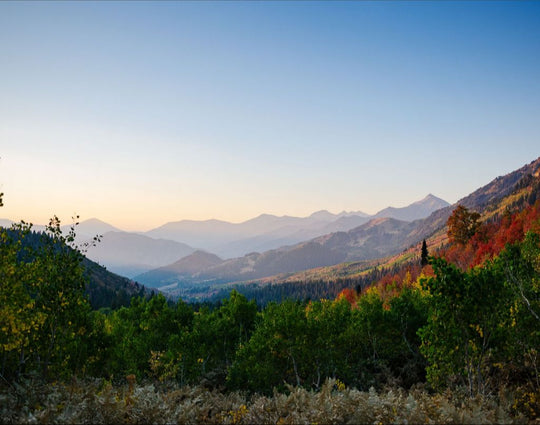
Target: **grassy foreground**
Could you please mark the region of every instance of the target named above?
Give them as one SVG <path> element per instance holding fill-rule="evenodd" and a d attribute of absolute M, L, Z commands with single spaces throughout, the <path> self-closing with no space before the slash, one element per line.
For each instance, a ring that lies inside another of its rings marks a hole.
<path fill-rule="evenodd" d="M 422 423 L 465 423 L 476 424 L 509 423 L 532 423 L 518 413 L 512 405 L 512 395 L 466 397 L 457 391 L 431 395 L 419 387 L 408 392 L 401 390 L 388 390 L 378 393 L 372 389 L 368 392 L 347 388 L 339 381 L 331 379 L 326 381 L 319 391 L 309 391 L 305 389 L 289 387 L 288 395 L 275 392 L 271 397 L 258 395 L 248 396 L 239 392 L 224 393 L 199 386 L 194 387 L 157 384 L 138 385 L 133 380 L 124 385 L 114 386 L 109 381 L 97 380 L 80 382 L 44 384 L 33 381 L 0 387 L 0 415 L 3 423 L 80 423 L 103 424 L 130 423 L 265 424 L 323 424 L 342 423 L 361 424 L 399 423 L 403 424 Z"/>

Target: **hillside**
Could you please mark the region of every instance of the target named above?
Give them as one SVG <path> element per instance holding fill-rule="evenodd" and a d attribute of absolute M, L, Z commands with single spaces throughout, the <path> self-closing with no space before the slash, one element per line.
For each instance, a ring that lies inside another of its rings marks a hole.
<path fill-rule="evenodd" d="M 213 254 L 198 250 L 187 256 L 171 264 L 139 275 L 134 278 L 137 281 L 142 282 L 149 287 L 158 287 L 170 284 L 183 279 L 188 278 L 199 271 L 223 263 L 223 260 Z"/>
<path fill-rule="evenodd" d="M 103 307 L 116 308 L 129 305 L 130 301 L 133 296 L 149 296 L 153 291 L 134 281 L 111 272 L 95 262 L 83 256 L 84 275 L 87 280 L 85 291 L 89 298 L 90 304 L 95 310 Z M 19 231 L 8 228 L 6 234 L 16 242 L 21 244 L 21 248 L 18 254 L 23 262 L 34 262 L 39 253 L 50 239 L 49 235 L 44 238 L 43 232 L 30 231 L 22 237 Z M 70 247 L 67 251 L 73 251 Z"/>
<path fill-rule="evenodd" d="M 125 232 L 112 231 L 103 234 L 100 242 L 94 246 L 89 247 L 87 253 L 88 258 L 105 266 L 110 270 L 121 275 L 131 278 L 137 275 L 152 269 L 169 264 L 179 258 L 189 255 L 195 251 L 195 249 L 185 244 L 173 241 L 160 239 L 154 239 L 144 235 Z"/>
<path fill-rule="evenodd" d="M 448 244 L 446 223 L 454 208 L 458 205 L 464 205 L 473 210 L 481 212 L 481 220 L 486 223 L 498 219 L 509 211 L 518 212 L 534 204 L 540 197 L 540 158 L 511 173 L 498 177 L 491 182 L 458 201 L 453 205 L 442 209 L 432 214 L 427 218 L 418 222 L 402 244 L 402 249 L 394 255 L 382 258 L 377 258 L 367 262 L 349 262 L 329 267 L 322 267 L 291 274 L 272 276 L 259 281 L 263 283 L 280 282 L 316 281 L 322 279 L 326 281 L 330 281 L 340 278 L 356 278 L 364 275 L 375 268 L 391 270 L 402 265 L 419 264 L 421 241 L 426 238 L 430 252 L 437 252 Z"/>
<path fill-rule="evenodd" d="M 368 223 L 348 232 L 337 232 L 289 247 L 272 250 L 261 253 L 252 253 L 240 258 L 227 260 L 213 265 L 197 268 L 197 264 L 191 262 L 191 258 L 180 260 L 184 267 L 184 271 L 189 269 L 191 273 L 184 273 L 176 278 L 181 284 L 190 284 L 214 282 L 226 282 L 250 280 L 283 273 L 290 273 L 322 266 L 329 266 L 346 261 L 365 260 L 379 257 L 394 249 L 395 245 L 407 232 L 412 224 L 392 219 L 381 218 L 372 220 Z M 169 272 L 175 267 L 172 265 L 152 271 L 136 277 L 136 281 L 155 287 L 169 285 L 175 282 L 174 273 Z"/>
<path fill-rule="evenodd" d="M 89 280 L 88 284 L 85 291 L 88 295 L 91 306 L 95 309 L 104 308 L 116 308 L 129 305 L 132 297 L 137 296 L 151 296 L 152 290 L 144 287 L 144 286 L 134 281 L 110 272 L 98 264 L 85 258 L 84 263 Z"/>
<path fill-rule="evenodd" d="M 387 218 L 377 218 L 346 232 L 337 232 L 318 237 L 306 242 L 261 253 L 252 253 L 242 257 L 228 260 L 216 265 L 198 270 L 190 276 L 184 275 L 179 285 L 187 285 L 257 281 L 294 281 L 320 277 L 322 273 L 330 279 L 337 276 L 354 276 L 366 269 L 366 261 L 385 264 L 406 260 L 418 255 L 420 242 L 424 239 L 428 239 L 430 247 L 435 248 L 444 243 L 446 221 L 457 204 L 462 204 L 487 214 L 489 210 L 491 215 L 512 203 L 516 205 L 521 197 L 530 201 L 535 196 L 540 164 L 540 158 L 509 174 L 499 177 L 460 200 L 454 205 L 444 207 L 432 213 L 426 218 L 410 222 Z M 149 281 L 141 278 L 142 284 Z M 168 280 L 167 285 L 174 281 Z M 151 276 L 153 271 L 146 275 Z"/>

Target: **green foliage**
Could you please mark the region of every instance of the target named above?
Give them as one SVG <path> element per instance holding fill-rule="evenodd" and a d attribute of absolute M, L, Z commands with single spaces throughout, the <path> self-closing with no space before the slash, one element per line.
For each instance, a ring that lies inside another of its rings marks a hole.
<path fill-rule="evenodd" d="M 15 376 L 26 371 L 36 370 L 45 375 L 50 373 L 63 374 L 82 370 L 86 359 L 82 354 L 85 350 L 84 346 L 89 327 L 87 319 L 89 307 L 84 295 L 85 280 L 81 263 L 83 257 L 79 250 L 72 246 L 75 234 L 73 227 L 65 237 L 61 232 L 59 220 L 55 217 L 50 222 L 39 244 L 27 243 L 31 233 L 31 226 L 24 223 L 13 225 L 11 229 L 0 229 L 0 297 L 2 301 L 0 309 L 0 353 L 2 360 L 2 375 Z"/>
<path fill-rule="evenodd" d="M 38 312 L 33 294 L 36 290 L 37 284 L 35 280 L 35 266 L 24 261 L 28 249 L 23 248 L 23 242 L 31 230 L 31 226 L 22 223 L 14 226 L 9 230 L 0 228 L 0 347 L 5 363 L 9 354 L 26 350 L 32 340 L 42 326 L 45 319 L 42 312 Z"/>
<path fill-rule="evenodd" d="M 245 388 L 252 391 L 270 391 L 275 386 L 279 387 L 284 382 L 299 383 L 301 370 L 304 365 L 303 356 L 306 344 L 307 324 L 304 305 L 298 302 L 286 301 L 281 303 L 270 303 L 262 313 L 257 327 L 248 343 L 239 347 L 236 360 L 230 370 L 228 378 L 230 385 L 234 388 Z"/>
<path fill-rule="evenodd" d="M 423 285 L 430 295 L 430 310 L 428 324 L 421 329 L 422 351 L 428 361 L 427 376 L 430 383 L 438 388 L 453 383 L 467 385 L 471 394 L 485 392 L 491 388 L 489 380 L 509 369 L 527 371 L 535 380 L 538 389 L 538 364 L 535 358 L 539 340 L 539 327 L 535 312 L 540 305 L 537 291 L 538 271 L 533 267 L 539 256 L 538 236 L 529 235 L 524 243 L 506 247 L 499 258 L 487 262 L 482 266 L 464 272 L 442 259 L 433 259 L 432 263 L 436 276 L 423 281 Z M 525 366 L 532 361 L 533 365 Z"/>
<path fill-rule="evenodd" d="M 372 293 L 362 296 L 354 310 L 344 297 L 335 301 L 321 301 L 305 303 L 287 301 L 280 303 L 271 303 L 263 310 L 251 339 L 238 350 L 235 361 L 229 370 L 228 381 L 231 388 L 243 388 L 258 392 L 271 393 L 273 387 L 284 389 L 286 384 L 318 389 L 326 378 L 338 378 L 347 384 L 364 388 L 385 383 L 395 383 L 408 386 L 423 380 L 423 360 L 419 352 L 419 339 L 415 333 L 425 322 L 425 307 L 418 291 L 408 291 L 400 301 L 395 301 L 389 311 L 385 308 L 379 294 Z"/>
<path fill-rule="evenodd" d="M 522 243 L 509 246 L 501 253 L 500 260 L 505 276 L 505 284 L 512 295 L 511 302 L 509 306 L 509 317 L 504 327 L 508 330 L 506 348 L 508 357 L 513 361 L 506 363 L 509 374 L 506 378 L 507 382 L 518 381 L 513 384 L 525 385 L 527 392 L 540 392 L 540 360 L 539 356 L 540 338 L 540 236 L 534 233 L 529 232 Z"/>
<path fill-rule="evenodd" d="M 467 385 L 471 394 L 485 391 L 485 383 L 484 376 L 488 361 L 496 354 L 499 326 L 504 320 L 505 311 L 504 304 L 507 299 L 501 269 L 494 264 L 464 272 L 440 259 L 434 259 L 432 263 L 436 276 L 423 282 L 424 287 L 431 294 L 429 324 L 421 330 L 422 342 L 422 350 L 429 363 L 427 371 L 429 381 L 436 386 L 447 385 L 448 380 L 455 379 L 460 383 Z"/>
<path fill-rule="evenodd" d="M 88 302 L 84 295 L 84 289 L 87 282 L 84 276 L 84 269 L 82 265 L 83 255 L 78 249 L 73 246 L 75 235 L 74 226 L 70 229 L 67 235 L 63 235 L 58 218 L 54 217 L 47 226 L 46 233 L 42 237 L 42 244 L 35 254 L 33 263 L 37 272 L 36 279 L 38 287 L 35 296 L 36 309 L 44 314 L 45 320 L 41 328 L 36 342 L 35 351 L 44 374 L 48 373 L 51 367 L 53 373 L 58 374 L 66 369 L 70 370 L 79 369 L 84 361 L 78 354 L 80 344 L 88 330 L 86 318 L 89 308 Z"/>

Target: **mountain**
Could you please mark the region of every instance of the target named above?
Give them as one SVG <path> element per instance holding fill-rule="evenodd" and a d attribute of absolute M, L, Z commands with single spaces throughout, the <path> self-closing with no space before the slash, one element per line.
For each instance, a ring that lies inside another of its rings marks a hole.
<path fill-rule="evenodd" d="M 85 241 L 90 240 L 94 237 L 99 235 L 103 235 L 108 232 L 120 232 L 119 229 L 107 223 L 96 218 L 92 218 L 87 220 L 81 221 L 75 228 L 77 242 L 81 242 Z M 72 224 L 68 224 L 61 226 L 63 233 L 67 233 L 72 226 Z"/>
<path fill-rule="evenodd" d="M 223 258 L 229 259 L 245 255 L 250 252 L 262 252 L 288 245 L 294 245 L 328 233 L 339 231 L 346 231 L 365 223 L 371 218 L 386 217 L 409 221 L 425 217 L 437 209 L 447 205 L 445 201 L 432 195 L 428 196 L 422 200 L 403 208 L 386 208 L 373 217 L 360 211 L 334 214 L 324 210 L 318 211 L 307 217 L 275 216 L 267 213 L 241 223 L 230 223 L 218 220 L 209 220 L 203 221 L 185 220 L 168 223 L 146 233 L 147 236 L 179 241 L 204 250 L 215 253 Z"/>
<path fill-rule="evenodd" d="M 282 273 L 289 273 L 316 267 L 328 266 L 347 261 L 357 261 L 380 257 L 394 250 L 397 242 L 407 234 L 414 225 L 410 223 L 389 218 L 378 218 L 347 232 L 337 232 L 322 236 L 293 246 L 265 252 L 261 254 L 253 253 L 239 259 L 230 260 L 198 273 L 206 279 L 227 280 L 249 280 Z"/>
<path fill-rule="evenodd" d="M 215 253 L 226 258 L 235 257 L 260 248 L 268 249 L 278 247 L 285 243 L 295 243 L 301 240 L 297 237 L 291 239 L 290 235 L 301 229 L 318 226 L 322 227 L 328 222 L 326 218 L 304 218 L 285 216 L 280 217 L 268 214 L 263 214 L 257 217 L 241 223 L 231 223 L 218 220 L 207 220 L 203 221 L 185 220 L 168 223 L 146 233 L 147 236 L 164 238 L 176 241 L 180 241 L 203 250 Z"/>
<path fill-rule="evenodd" d="M 198 250 L 187 256 L 173 263 L 142 274 L 135 277 L 135 280 L 141 282 L 150 287 L 160 287 L 183 279 L 184 278 L 189 278 L 198 272 L 223 263 L 222 259 L 213 254 Z"/>
<path fill-rule="evenodd" d="M 423 199 L 405 207 L 399 208 L 389 207 L 382 210 L 375 214 L 374 218 L 384 217 L 407 221 L 412 221 L 428 217 L 432 213 L 435 211 L 450 205 L 449 203 L 431 194 L 429 194 Z"/>
<path fill-rule="evenodd" d="M 168 266 L 137 276 L 136 280 L 146 285 L 154 287 L 160 287 L 177 282 L 191 285 L 200 283 L 241 281 L 250 280 L 283 273 L 291 273 L 316 267 L 335 265 L 344 261 L 363 260 L 379 257 L 395 249 L 396 243 L 407 235 L 414 224 L 389 218 L 380 218 L 347 232 L 338 232 L 323 236 L 289 247 L 285 247 L 260 253 L 251 253 L 239 258 L 226 260 L 210 266 L 204 266 L 200 268 L 183 269 L 184 273 L 180 276 L 172 272 L 174 265 Z M 185 258 L 176 263 L 184 263 Z"/>
<path fill-rule="evenodd" d="M 131 298 L 135 296 L 150 296 L 153 291 L 132 280 L 126 278 L 110 272 L 98 264 L 86 258 L 83 263 L 85 267 L 88 278 L 88 283 L 85 289 L 86 294 L 88 295 L 91 306 L 95 309 L 104 308 L 117 308 L 123 306 L 129 306 Z"/>
<path fill-rule="evenodd" d="M 335 265 L 344 262 L 370 260 L 396 254 L 420 242 L 425 238 L 444 232 L 447 220 L 454 208 L 460 203 L 478 211 L 496 210 L 502 213 L 502 205 L 507 207 L 511 205 L 507 199 L 513 199 L 514 205 L 520 197 L 516 197 L 518 192 L 529 199 L 535 199 L 540 189 L 540 158 L 531 163 L 507 175 L 499 177 L 451 206 L 430 194 L 421 201 L 404 208 L 382 210 L 381 214 L 394 214 L 409 218 L 424 211 L 443 205 L 443 208 L 434 211 L 427 217 L 412 221 L 408 221 L 385 217 L 378 217 L 345 232 L 334 232 L 314 238 L 308 241 L 259 253 L 255 252 L 242 257 L 226 260 L 218 264 L 196 270 L 191 276 L 184 275 L 181 280 L 185 284 L 197 284 L 215 282 L 241 282 L 280 274 L 293 273 L 311 268 Z"/>
<path fill-rule="evenodd" d="M 502 213 L 504 208 L 510 207 L 512 203 L 518 202 L 518 198 L 523 197 L 523 194 L 517 195 L 523 186 L 526 188 L 526 196 L 536 196 L 540 179 L 540 157 L 530 163 L 506 175 L 497 177 L 489 183 L 456 202 L 455 204 L 441 209 L 433 213 L 425 219 L 418 222 L 416 227 L 408 236 L 401 246 L 406 247 L 431 236 L 437 232 L 441 232 L 445 229 L 448 218 L 457 205 L 463 205 L 470 209 L 483 213 L 491 209 L 493 215 L 495 212 Z M 513 193 L 514 201 L 502 202 L 507 198 L 511 198 Z"/>
<path fill-rule="evenodd" d="M 95 247 L 88 246 L 88 257 L 102 264 L 116 273 L 129 277 L 133 277 L 148 271 L 171 263 L 194 252 L 199 249 L 216 254 L 225 259 L 239 258 L 249 253 L 269 251 L 288 246 L 294 246 L 326 234 L 337 232 L 346 232 L 369 221 L 373 217 L 360 211 L 343 212 L 334 214 L 326 210 L 320 210 L 306 217 L 279 216 L 264 214 L 241 223 L 231 223 L 219 220 L 207 220 L 203 221 L 187 220 L 171 222 L 145 233 L 132 233 L 124 232 L 109 224 L 95 218 L 83 221 L 76 228 L 76 242 L 84 248 L 84 243 L 91 243 L 94 236 L 103 235 L 101 242 Z M 426 209 L 438 207 L 436 203 L 429 204 L 426 200 L 433 198 L 438 199 L 430 195 L 426 199 L 400 209 L 387 209 L 389 215 L 411 219 L 416 213 L 419 217 L 426 215 Z M 62 230 L 66 233 L 71 225 L 63 225 Z M 44 230 L 44 226 L 34 226 L 34 230 Z M 385 215 L 382 211 L 377 216 Z M 12 222 L 6 221 L 7 226 Z"/>
<path fill-rule="evenodd" d="M 167 223 L 155 229 L 146 232 L 145 235 L 154 238 L 159 238 L 171 240 L 184 243 L 198 248 L 210 246 L 228 241 L 238 233 L 237 229 L 238 225 L 220 220 L 211 219 L 202 221 L 190 220 L 185 220 Z"/>
<path fill-rule="evenodd" d="M 320 212 L 305 218 L 264 214 L 241 223 L 233 223 L 217 220 L 207 220 L 203 221 L 187 220 L 168 223 L 146 233 L 149 237 L 158 237 L 182 242 L 208 251 L 222 253 L 229 243 L 237 243 L 242 240 L 248 241 L 258 236 L 265 240 L 278 239 L 285 237 L 301 229 L 319 225 L 320 227 L 337 217 L 330 213 Z M 252 247 L 246 247 L 247 251 Z"/>
<path fill-rule="evenodd" d="M 468 208 L 473 208 L 482 211 L 506 197 L 518 186 L 520 182 L 525 183 L 524 180 L 536 181 L 540 178 L 540 158 L 539 158 L 511 173 L 498 177 L 488 184 L 480 188 L 458 202 Z"/>
<path fill-rule="evenodd" d="M 352 215 L 350 216 L 343 216 L 331 223 L 330 223 L 322 229 L 324 234 L 340 231 L 347 231 L 359 226 L 369 221 L 371 216 L 362 216 Z"/>
<path fill-rule="evenodd" d="M 94 246 L 90 246 L 86 252 L 87 257 L 105 266 L 112 271 L 124 276 L 131 277 L 152 269 L 171 263 L 179 258 L 184 257 L 194 252 L 195 249 L 185 244 L 173 241 L 160 239 L 154 239 L 147 236 L 132 233 L 115 231 L 109 231 L 104 234 L 100 242 Z"/>
<path fill-rule="evenodd" d="M 87 220 L 81 221 L 75 229 L 82 234 L 95 235 L 102 235 L 109 232 L 120 232 L 119 229 L 107 223 L 96 218 L 92 218 Z"/>

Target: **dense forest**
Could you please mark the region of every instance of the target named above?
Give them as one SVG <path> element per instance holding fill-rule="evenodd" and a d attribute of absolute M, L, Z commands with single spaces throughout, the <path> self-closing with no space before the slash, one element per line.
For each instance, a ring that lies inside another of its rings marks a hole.
<path fill-rule="evenodd" d="M 231 291 L 220 303 L 202 304 L 173 303 L 161 295 L 142 293 L 131 298 L 129 306 L 93 309 L 84 288 L 88 281 L 83 254 L 74 243 L 74 229 L 64 236 L 58 219 L 53 219 L 38 243 L 25 243 L 25 238 L 33 238 L 30 225 L 22 223 L 0 231 L 0 382 L 3 419 L 9 422 L 217 422 L 222 423 L 281 422 L 454 422 L 533 421 L 540 416 L 540 200 L 516 210 L 481 222 L 479 214 L 459 205 L 448 221 L 448 243 L 416 263 L 409 263 L 390 272 L 372 274 L 361 280 L 342 280 L 329 287 L 320 282 L 320 297 L 287 296 L 301 286 L 268 287 L 284 300 L 277 302 L 260 296 L 259 304 L 246 292 Z M 173 415 L 171 400 L 185 409 Z M 98 412 L 87 417 L 90 408 Z"/>

